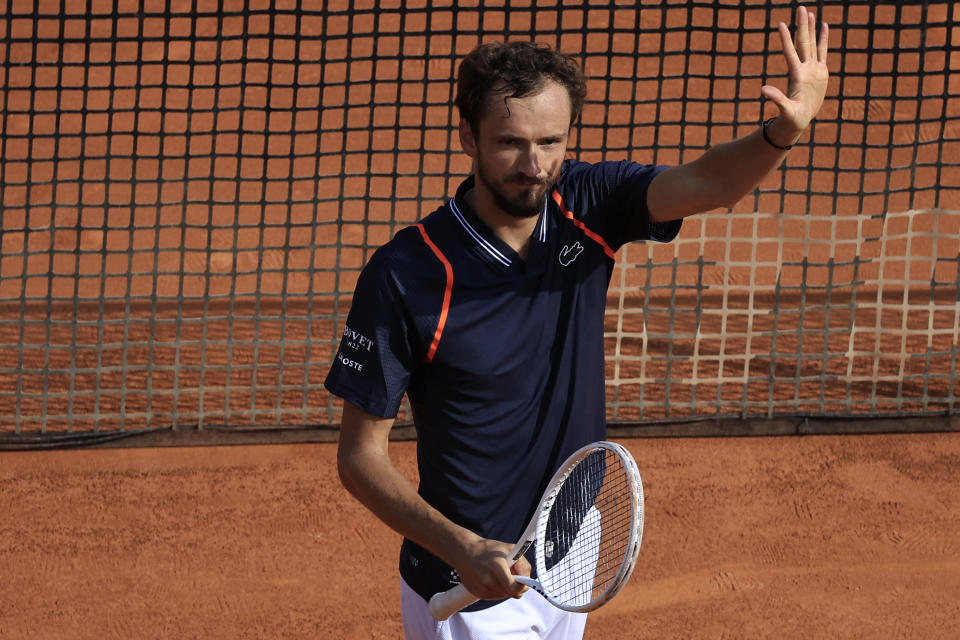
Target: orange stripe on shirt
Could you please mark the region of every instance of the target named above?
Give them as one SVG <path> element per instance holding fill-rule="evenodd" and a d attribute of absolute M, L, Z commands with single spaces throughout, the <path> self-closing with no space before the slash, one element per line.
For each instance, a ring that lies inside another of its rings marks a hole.
<path fill-rule="evenodd" d="M 446 277 L 446 281 L 440 315 L 434 335 L 426 356 L 424 362 L 428 363 L 432 361 L 436 351 L 444 329 L 448 315 L 453 285 L 453 271 L 452 266 L 440 249 L 431 239 L 420 222 L 415 224 L 418 229 L 425 242 L 444 267 Z"/>
<path fill-rule="evenodd" d="M 558 205 L 563 215 L 572 221 L 576 227 L 580 228 L 585 234 L 588 237 L 600 245 L 603 249 L 606 255 L 611 259 L 615 259 L 615 253 L 606 243 L 600 235 L 586 227 L 583 222 L 575 218 L 566 206 L 558 190 L 554 190 L 552 196 L 554 200 Z"/>

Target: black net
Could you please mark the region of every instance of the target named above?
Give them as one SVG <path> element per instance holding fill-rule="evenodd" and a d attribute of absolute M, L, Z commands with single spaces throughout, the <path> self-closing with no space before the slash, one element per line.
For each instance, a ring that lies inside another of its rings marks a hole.
<path fill-rule="evenodd" d="M 570 152 L 584 160 L 627 158 L 664 165 L 693 159 L 708 146 L 748 133 L 776 110 L 759 99 L 763 83 L 786 86 L 775 23 L 792 21 L 792 2 L 483 2 L 134 2 L 0 1 L 0 432 L 14 438 L 116 433 L 176 427 L 336 427 L 340 404 L 321 387 L 342 331 L 356 277 L 371 251 L 442 202 L 470 169 L 457 141 L 452 81 L 458 60 L 481 40 L 536 38 L 576 55 L 590 76 L 589 99 Z M 831 26 L 831 88 L 820 116 L 779 172 L 729 212 L 689 219 L 678 241 L 665 246 L 631 245 L 620 252 L 610 292 L 607 327 L 609 419 L 626 422 L 720 416 L 953 414 L 957 411 L 960 286 L 960 7 L 950 2 L 852 2 L 810 3 Z"/>

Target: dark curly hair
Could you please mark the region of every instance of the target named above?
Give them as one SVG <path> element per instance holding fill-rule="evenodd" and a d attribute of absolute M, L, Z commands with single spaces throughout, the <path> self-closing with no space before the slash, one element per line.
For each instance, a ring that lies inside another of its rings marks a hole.
<path fill-rule="evenodd" d="M 567 89 L 571 103 L 571 125 L 580 117 L 586 95 L 586 79 L 578 64 L 568 55 L 555 51 L 545 44 L 519 41 L 507 43 L 495 42 L 480 45 L 468 54 L 459 67 L 455 103 L 459 110 L 461 118 L 467 121 L 473 131 L 477 130 L 478 123 L 488 108 L 488 100 L 492 94 L 504 94 L 505 98 L 522 98 L 533 94 L 540 90 L 549 79 L 555 81 Z"/>

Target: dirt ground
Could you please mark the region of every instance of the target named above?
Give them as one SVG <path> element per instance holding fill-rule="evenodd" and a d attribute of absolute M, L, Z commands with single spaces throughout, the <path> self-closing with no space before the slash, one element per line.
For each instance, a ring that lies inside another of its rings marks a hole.
<path fill-rule="evenodd" d="M 9 452 L 0 455 L 0 639 L 173 638 L 331 638 L 347 640 L 400 637 L 398 580 L 395 568 L 399 539 L 342 490 L 336 477 L 334 444 Z M 960 433 L 939 434 L 624 440 L 641 465 L 647 496 L 647 526 L 637 570 L 620 596 L 590 616 L 586 638 L 955 638 L 960 624 L 960 502 Z M 414 442 L 394 442 L 391 455 L 414 478 Z"/>

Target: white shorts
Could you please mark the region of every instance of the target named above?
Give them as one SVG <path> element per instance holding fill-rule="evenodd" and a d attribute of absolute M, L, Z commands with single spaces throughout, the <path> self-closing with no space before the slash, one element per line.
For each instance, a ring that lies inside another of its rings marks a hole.
<path fill-rule="evenodd" d="M 477 612 L 460 612 L 443 621 L 436 621 L 429 612 L 428 603 L 401 579 L 401 598 L 403 627 L 406 640 L 491 640 L 505 638 L 512 640 L 574 640 L 582 638 L 588 614 L 566 612 L 550 604 L 533 589 L 528 589 L 520 599 L 509 599 L 492 607 Z"/>

